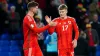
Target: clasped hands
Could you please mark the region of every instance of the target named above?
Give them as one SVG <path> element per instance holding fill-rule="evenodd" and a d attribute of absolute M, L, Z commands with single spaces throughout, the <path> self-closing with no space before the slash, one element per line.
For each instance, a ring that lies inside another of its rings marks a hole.
<path fill-rule="evenodd" d="M 57 24 L 57 22 L 53 22 L 51 19 L 51 15 L 49 18 L 46 14 L 45 18 L 46 22 L 50 25 L 48 26 L 56 26 Z"/>

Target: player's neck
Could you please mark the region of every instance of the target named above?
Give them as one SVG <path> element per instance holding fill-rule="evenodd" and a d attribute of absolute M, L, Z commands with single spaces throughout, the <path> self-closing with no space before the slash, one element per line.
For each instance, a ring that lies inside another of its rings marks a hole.
<path fill-rule="evenodd" d="M 32 18 L 34 15 L 34 13 L 30 11 L 28 11 L 27 15 L 31 16 Z"/>
<path fill-rule="evenodd" d="M 67 19 L 67 16 L 63 17 L 60 18 L 62 19 Z"/>

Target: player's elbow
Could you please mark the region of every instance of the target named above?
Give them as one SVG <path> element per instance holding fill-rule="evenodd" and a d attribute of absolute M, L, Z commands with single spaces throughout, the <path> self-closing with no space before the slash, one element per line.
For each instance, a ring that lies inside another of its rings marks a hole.
<path fill-rule="evenodd" d="M 75 34 L 79 36 L 79 31 L 77 30 L 75 30 Z"/>
<path fill-rule="evenodd" d="M 75 32 L 79 34 L 79 31 L 78 30 Z"/>
<path fill-rule="evenodd" d="M 78 39 L 79 35 L 79 31 L 76 31 L 75 33 Z"/>
<path fill-rule="evenodd" d="M 79 34 L 79 30 L 77 29 L 75 29 L 75 32 Z"/>
<path fill-rule="evenodd" d="M 79 31 L 76 31 L 76 34 L 79 35 Z"/>

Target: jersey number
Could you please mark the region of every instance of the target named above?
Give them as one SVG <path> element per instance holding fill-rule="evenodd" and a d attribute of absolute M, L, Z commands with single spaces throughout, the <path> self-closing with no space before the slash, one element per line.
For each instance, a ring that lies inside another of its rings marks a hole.
<path fill-rule="evenodd" d="M 68 25 L 63 25 L 62 27 L 63 31 L 67 30 L 68 29 Z"/>

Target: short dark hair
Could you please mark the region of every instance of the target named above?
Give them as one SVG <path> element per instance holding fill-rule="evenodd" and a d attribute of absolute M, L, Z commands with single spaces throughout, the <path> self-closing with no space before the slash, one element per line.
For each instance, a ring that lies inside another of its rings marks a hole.
<path fill-rule="evenodd" d="M 58 10 L 68 9 L 67 5 L 63 4 L 61 4 L 58 8 Z"/>
<path fill-rule="evenodd" d="M 32 7 L 40 6 L 39 5 L 37 2 L 33 1 L 32 1 L 27 4 L 27 8 L 30 9 Z"/>

